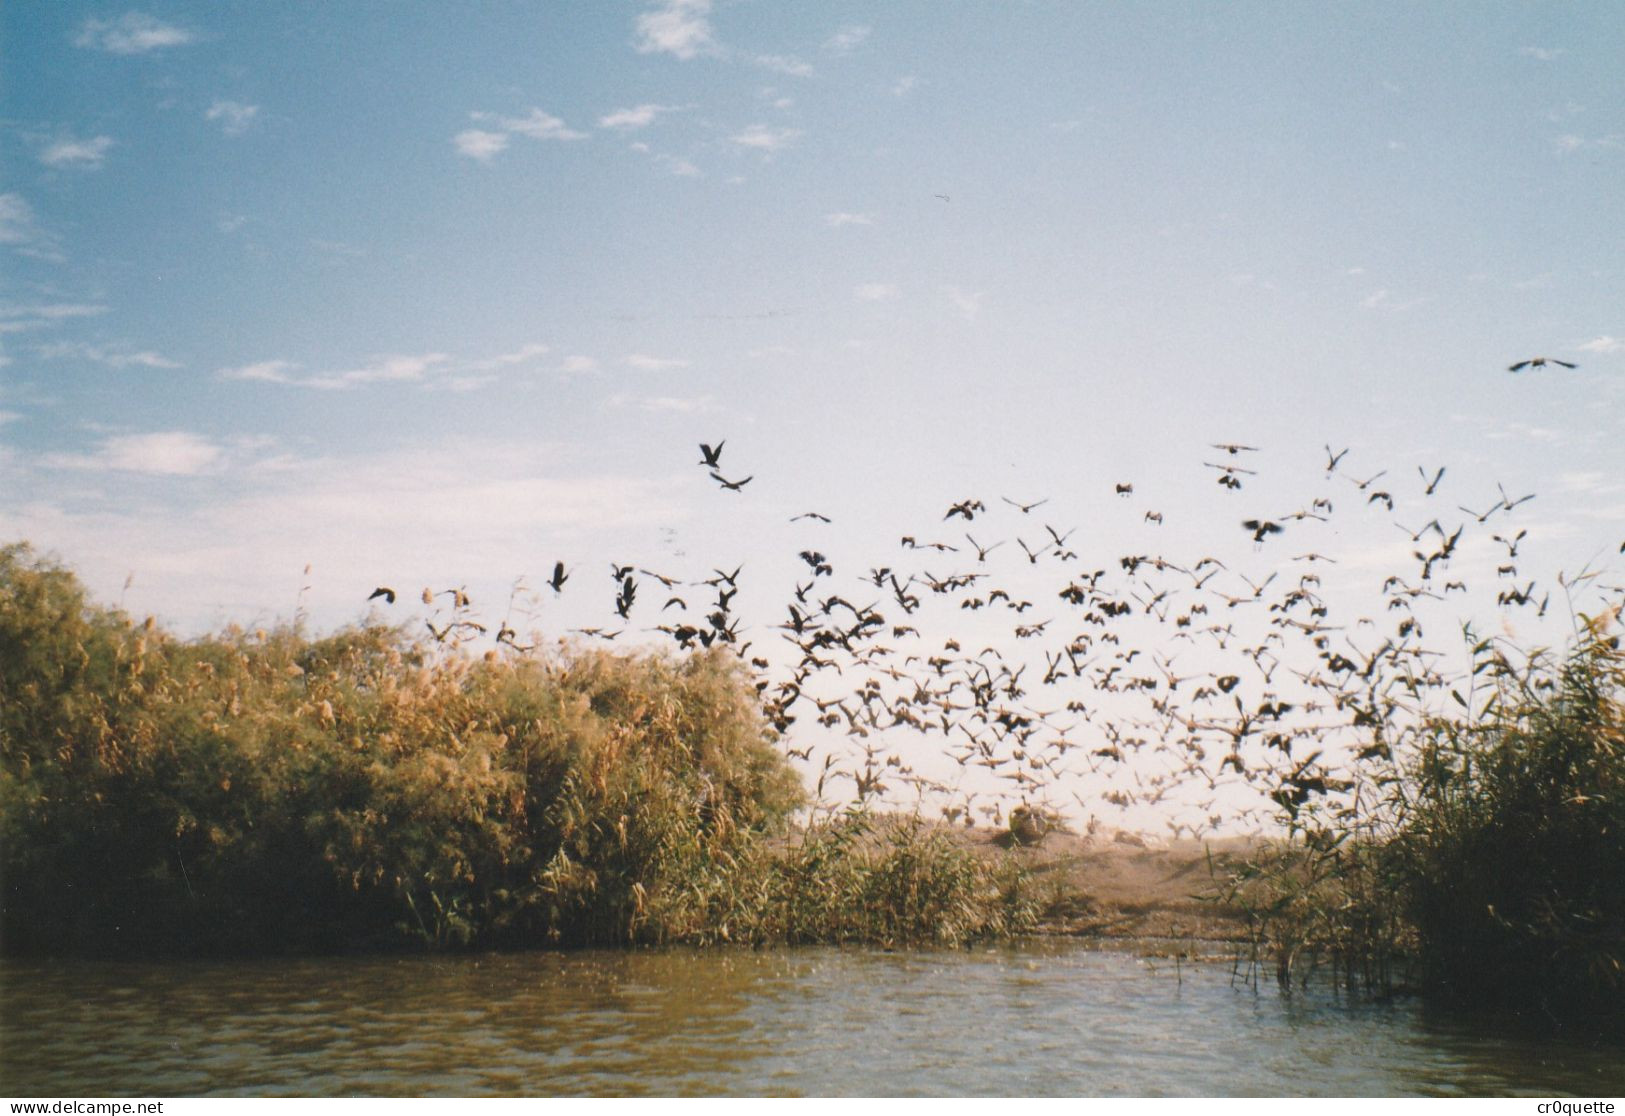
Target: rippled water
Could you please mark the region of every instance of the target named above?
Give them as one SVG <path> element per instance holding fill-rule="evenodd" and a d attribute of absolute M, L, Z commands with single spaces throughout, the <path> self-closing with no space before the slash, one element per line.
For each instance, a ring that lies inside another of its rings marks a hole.
<path fill-rule="evenodd" d="M 897 952 L 835 949 L 544 953 L 453 958 L 346 958 L 181 964 L 9 963 L 1 967 L 0 1086 L 11 1095 L 483 1095 L 548 1094 L 1146 1095 L 1625 1094 L 1625 1050 L 1571 1038 L 1531 1037 L 1427 1018 L 1415 1005 L 1348 1004 L 1330 995 L 1233 988 L 1229 966 L 1173 967 L 1068 943 L 1038 943 L 977 952 Z"/>

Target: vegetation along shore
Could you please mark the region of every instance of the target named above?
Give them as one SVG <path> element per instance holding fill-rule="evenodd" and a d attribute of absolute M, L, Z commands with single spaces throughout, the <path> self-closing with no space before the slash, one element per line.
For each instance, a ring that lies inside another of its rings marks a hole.
<path fill-rule="evenodd" d="M 1129 836 L 1075 833 L 1036 809 L 981 827 L 855 807 L 813 813 L 742 657 L 721 646 L 684 654 L 575 647 L 475 652 L 371 624 L 314 637 L 292 626 L 183 639 L 90 601 L 72 571 L 19 543 L 0 550 L 0 825 L 7 953 L 187 954 L 608 944 L 845 942 L 952 945 L 1037 931 L 1184 939 L 1193 954 L 1224 952 L 1289 985 L 1317 965 L 1349 984 L 1387 992 L 1408 985 L 1443 1000 L 1618 1017 L 1625 994 L 1625 661 L 1614 614 L 1588 619 L 1565 654 L 1517 656 L 1498 642 L 1474 648 L 1493 697 L 1462 702 L 1462 714 L 1369 725 L 1368 750 L 1382 768 L 1353 807 L 1317 811 L 1318 795 L 1281 793 L 1278 838 L 1149 846 Z"/>

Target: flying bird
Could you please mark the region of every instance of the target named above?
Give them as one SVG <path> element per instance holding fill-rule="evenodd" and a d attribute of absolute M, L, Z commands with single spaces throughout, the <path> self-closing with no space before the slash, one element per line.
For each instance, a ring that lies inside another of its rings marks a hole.
<path fill-rule="evenodd" d="M 1570 369 L 1578 368 L 1576 364 L 1546 357 L 1536 357 L 1521 361 L 1510 366 L 1508 370 L 1514 374 L 1526 369 L 1542 368 L 1549 364 L 1553 364 Z"/>
<path fill-rule="evenodd" d="M 708 474 L 721 485 L 723 489 L 738 492 L 747 484 L 754 479 L 754 475 L 735 481 L 728 480 L 715 470 Z"/>
<path fill-rule="evenodd" d="M 560 593 L 564 584 L 569 579 L 563 561 L 558 561 L 555 565 L 552 575 L 548 583 L 552 588 L 556 595 Z"/>
<path fill-rule="evenodd" d="M 387 604 L 393 604 L 396 600 L 396 594 L 393 589 L 386 587 L 378 587 L 368 596 L 367 600 L 370 601 L 382 597 L 385 599 Z"/>
<path fill-rule="evenodd" d="M 1280 525 L 1270 521 L 1262 521 L 1255 519 L 1249 519 L 1241 523 L 1245 528 L 1253 533 L 1254 540 L 1261 543 L 1267 535 L 1282 533 L 1283 529 Z"/>
<path fill-rule="evenodd" d="M 715 447 L 702 443 L 700 447 L 702 454 L 702 461 L 698 463 L 705 467 L 714 468 L 719 466 L 720 455 L 726 440 L 718 442 Z"/>

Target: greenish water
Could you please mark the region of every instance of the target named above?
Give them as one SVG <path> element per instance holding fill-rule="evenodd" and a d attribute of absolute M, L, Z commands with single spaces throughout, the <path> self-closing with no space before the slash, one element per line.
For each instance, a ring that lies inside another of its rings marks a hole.
<path fill-rule="evenodd" d="M 0 1091 L 13 1096 L 769 1094 L 924 1095 L 1619 1095 L 1625 1092 L 1625 1050 L 1576 1035 L 1533 1035 L 1464 1020 L 1433 1019 L 1414 1004 L 1350 1003 L 1323 991 L 1292 995 L 1233 986 L 1229 966 L 1182 967 L 1069 943 L 1043 942 L 980 952 L 896 952 L 833 949 L 543 953 L 466 957 L 345 958 L 191 963 L 7 962 L 0 970 Z"/>

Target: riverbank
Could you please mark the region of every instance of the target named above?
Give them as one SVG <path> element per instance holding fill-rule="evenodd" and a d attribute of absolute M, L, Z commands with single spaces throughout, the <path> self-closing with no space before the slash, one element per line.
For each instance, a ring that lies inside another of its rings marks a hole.
<path fill-rule="evenodd" d="M 1006 830 L 955 828 L 956 840 L 978 856 L 993 861 L 1009 857 L 1027 873 L 1042 906 L 1036 934 L 1127 941 L 1145 940 L 1190 942 L 1197 950 L 1246 941 L 1245 916 L 1239 908 L 1213 898 L 1224 876 L 1258 846 L 1259 837 L 1231 837 L 1201 842 L 1188 839 L 1161 841 L 1126 832 L 1082 835 L 1055 828 L 1031 845 L 1014 844 Z"/>

